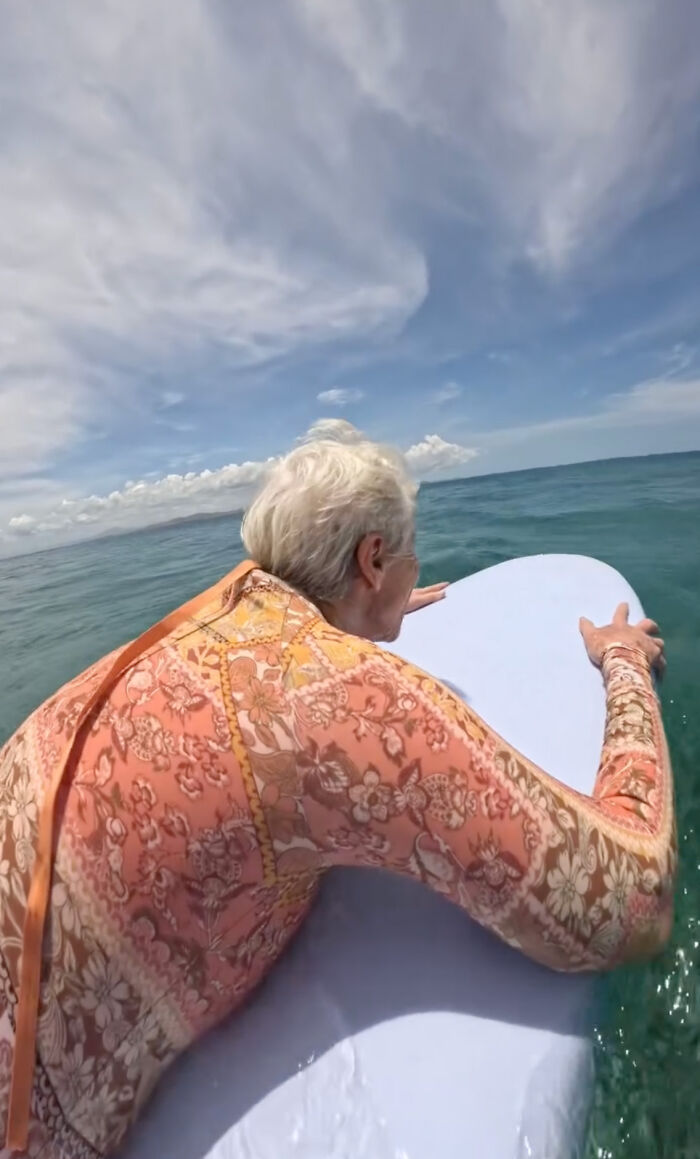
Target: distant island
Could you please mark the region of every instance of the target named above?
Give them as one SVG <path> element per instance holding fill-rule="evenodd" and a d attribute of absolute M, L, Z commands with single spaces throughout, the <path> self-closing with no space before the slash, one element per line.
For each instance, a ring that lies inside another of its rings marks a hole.
<path fill-rule="evenodd" d="M 164 529 L 194 522 L 214 521 L 231 517 L 242 518 L 245 508 L 214 512 L 199 512 L 180 517 L 176 517 L 164 522 L 159 521 L 138 529 L 142 531 L 152 530 L 156 528 Z"/>
<path fill-rule="evenodd" d="M 118 528 L 106 530 L 98 536 L 92 537 L 93 541 L 125 536 L 138 535 L 158 530 L 165 530 L 193 523 L 214 522 L 226 519 L 242 519 L 244 512 L 244 508 L 215 512 L 199 512 L 173 518 L 166 521 L 158 521 L 134 528 Z"/>

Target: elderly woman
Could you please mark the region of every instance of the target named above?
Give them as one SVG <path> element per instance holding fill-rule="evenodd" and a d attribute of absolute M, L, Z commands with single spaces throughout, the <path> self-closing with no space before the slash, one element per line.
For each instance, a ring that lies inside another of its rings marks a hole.
<path fill-rule="evenodd" d="M 198 1035 L 228 1015 L 251 993 L 304 921 L 324 869 L 338 864 L 379 866 L 419 878 L 525 954 L 557 970 L 599 970 L 658 951 L 670 932 L 675 856 L 671 771 L 650 669 L 663 663 L 663 645 L 651 620 L 632 627 L 622 606 L 609 627 L 580 624 L 590 659 L 601 667 L 607 691 L 607 725 L 594 796 L 573 792 L 516 752 L 440 682 L 374 644 L 396 638 L 419 572 L 414 550 L 414 487 L 399 456 L 358 436 L 342 443 L 323 438 L 299 446 L 277 464 L 243 522 L 243 540 L 253 559 L 123 650 L 100 661 L 38 709 L 0 752 L 0 1123 L 9 1147 L 49 1159 L 96 1159 L 117 1149 L 161 1073 Z"/>

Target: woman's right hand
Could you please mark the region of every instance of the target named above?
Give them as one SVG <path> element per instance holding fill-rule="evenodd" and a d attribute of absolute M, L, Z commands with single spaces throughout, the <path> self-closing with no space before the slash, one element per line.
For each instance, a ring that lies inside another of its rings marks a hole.
<path fill-rule="evenodd" d="M 649 660 L 650 666 L 655 667 L 661 675 L 665 671 L 664 641 L 658 637 L 659 626 L 652 620 L 645 618 L 635 625 L 629 624 L 629 607 L 627 603 L 622 603 L 617 608 L 611 625 L 600 627 L 595 626 L 590 620 L 582 617 L 578 624 L 590 659 L 596 666 L 600 666 L 605 650 L 613 644 L 624 644 L 642 650 Z"/>

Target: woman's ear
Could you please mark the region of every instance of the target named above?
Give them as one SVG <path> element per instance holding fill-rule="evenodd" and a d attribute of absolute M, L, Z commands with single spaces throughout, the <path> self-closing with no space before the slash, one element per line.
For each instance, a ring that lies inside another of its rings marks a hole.
<path fill-rule="evenodd" d="M 378 591 L 382 584 L 385 570 L 386 556 L 385 546 L 382 536 L 377 533 L 370 533 L 361 539 L 356 550 L 356 560 L 359 574 L 371 588 Z"/>

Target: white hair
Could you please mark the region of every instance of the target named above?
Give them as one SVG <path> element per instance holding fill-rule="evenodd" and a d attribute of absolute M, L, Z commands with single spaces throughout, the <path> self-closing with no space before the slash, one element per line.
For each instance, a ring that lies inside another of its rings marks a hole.
<path fill-rule="evenodd" d="M 303 442 L 274 465 L 262 489 L 244 516 L 241 533 L 247 553 L 266 571 L 287 582 L 311 598 L 329 602 L 344 597 L 354 572 L 356 548 L 364 536 L 372 532 L 382 535 L 389 553 L 402 553 L 412 548 L 417 487 L 411 478 L 401 453 L 371 441 L 344 420 L 327 419 L 318 421 L 307 434 Z"/>

